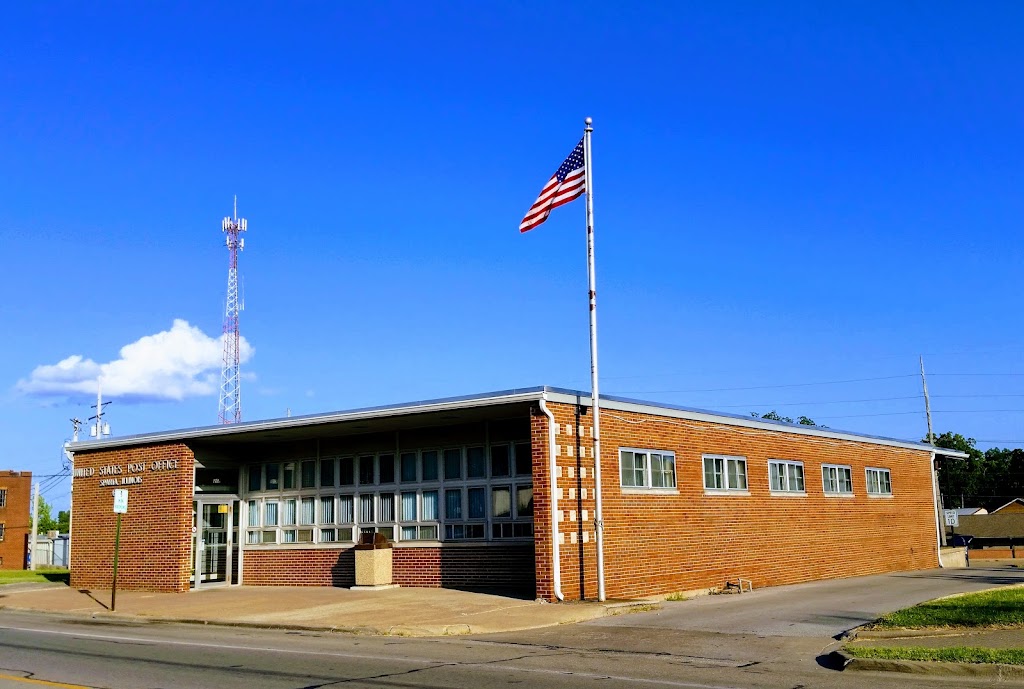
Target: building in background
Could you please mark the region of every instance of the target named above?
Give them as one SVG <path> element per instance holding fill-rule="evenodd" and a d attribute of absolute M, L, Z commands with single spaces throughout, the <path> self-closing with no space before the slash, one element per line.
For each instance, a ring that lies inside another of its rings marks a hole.
<path fill-rule="evenodd" d="M 27 563 L 28 541 L 31 531 L 31 495 L 32 473 L 27 471 L 0 470 L 0 569 L 24 569 Z"/>
<path fill-rule="evenodd" d="M 393 542 L 393 582 L 403 586 L 515 589 L 544 600 L 592 598 L 597 596 L 596 484 L 591 402 L 585 392 L 539 387 L 464 397 L 74 443 L 72 587 L 84 588 L 109 586 L 114 540 L 113 488 L 127 488 L 130 502 L 122 524 L 118 583 L 125 588 L 171 591 L 226 584 L 348 586 L 355 584 L 354 545 L 361 538 L 383 534 Z M 939 526 L 934 471 L 935 454 L 967 456 L 916 442 L 602 396 L 601 427 L 605 586 L 609 598 L 626 598 L 722 587 L 744 578 L 757 587 L 938 566 Z"/>

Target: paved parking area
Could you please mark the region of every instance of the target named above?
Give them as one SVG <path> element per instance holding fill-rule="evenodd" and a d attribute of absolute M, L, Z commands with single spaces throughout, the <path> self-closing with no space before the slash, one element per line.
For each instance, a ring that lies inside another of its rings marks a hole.
<path fill-rule="evenodd" d="M 928 600 L 958 593 L 977 591 L 1004 585 L 1024 584 L 1024 565 L 989 562 L 965 569 L 937 569 L 848 578 L 761 589 L 748 593 L 701 597 L 681 602 L 666 602 L 661 610 L 595 620 L 586 624 L 596 626 L 640 627 L 764 636 L 835 637 L 852 628 L 872 621 L 883 614 Z"/>

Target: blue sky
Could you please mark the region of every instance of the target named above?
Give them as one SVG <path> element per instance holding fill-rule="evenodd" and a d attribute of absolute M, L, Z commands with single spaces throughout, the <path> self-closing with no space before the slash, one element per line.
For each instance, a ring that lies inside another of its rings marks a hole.
<path fill-rule="evenodd" d="M 117 435 L 214 423 L 227 258 L 219 225 L 236 195 L 249 227 L 240 263 L 246 301 L 240 327 L 253 352 L 243 367 L 243 419 L 250 420 L 541 384 L 589 388 L 584 201 L 556 210 L 546 224 L 522 237 L 516 227 L 540 188 L 581 136 L 584 116 L 594 117 L 595 223 L 602 392 L 725 411 L 803 414 L 834 427 L 910 439 L 925 434 L 917 356 L 924 354 L 937 428 L 977 437 L 980 445 L 1024 445 L 1017 271 L 1022 252 L 1024 134 L 1020 4 L 932 2 L 834 4 L 525 2 L 105 3 L 101 8 L 58 2 L 6 6 L 0 22 L 0 231 L 3 253 L 0 362 L 3 467 L 57 473 L 71 416 L 90 416 L 92 380 L 102 369 L 113 379 L 108 421 Z M 67 504 L 66 481 L 47 492 L 51 502 Z"/>

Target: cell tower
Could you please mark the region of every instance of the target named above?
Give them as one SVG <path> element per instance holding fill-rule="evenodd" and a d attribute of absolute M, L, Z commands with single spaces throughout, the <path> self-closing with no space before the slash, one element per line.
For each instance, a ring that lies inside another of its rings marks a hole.
<path fill-rule="evenodd" d="M 244 247 L 244 239 L 239 234 L 247 230 L 247 221 L 237 217 L 237 195 L 234 204 L 234 217 L 225 217 L 222 222 L 222 230 L 225 234 L 229 257 L 228 285 L 223 333 L 224 349 L 221 387 L 219 405 L 219 419 L 222 424 L 237 423 L 241 421 L 240 393 L 240 350 L 239 313 L 241 309 L 239 302 L 238 287 L 238 254 Z"/>

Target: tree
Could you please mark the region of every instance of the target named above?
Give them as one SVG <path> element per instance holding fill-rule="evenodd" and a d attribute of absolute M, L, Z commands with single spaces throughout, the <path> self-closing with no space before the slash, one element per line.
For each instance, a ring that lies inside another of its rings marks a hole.
<path fill-rule="evenodd" d="M 779 415 L 774 409 L 764 414 L 759 414 L 756 412 L 751 412 L 751 417 L 769 420 L 780 421 L 788 423 L 792 423 L 794 422 L 793 418 Z M 810 426 L 819 426 L 813 420 L 806 416 L 800 415 L 796 421 L 798 424 Z"/>
<path fill-rule="evenodd" d="M 49 531 L 61 531 L 59 519 L 52 518 L 52 508 L 41 495 L 39 499 L 38 524 L 38 532 L 43 534 Z"/>

